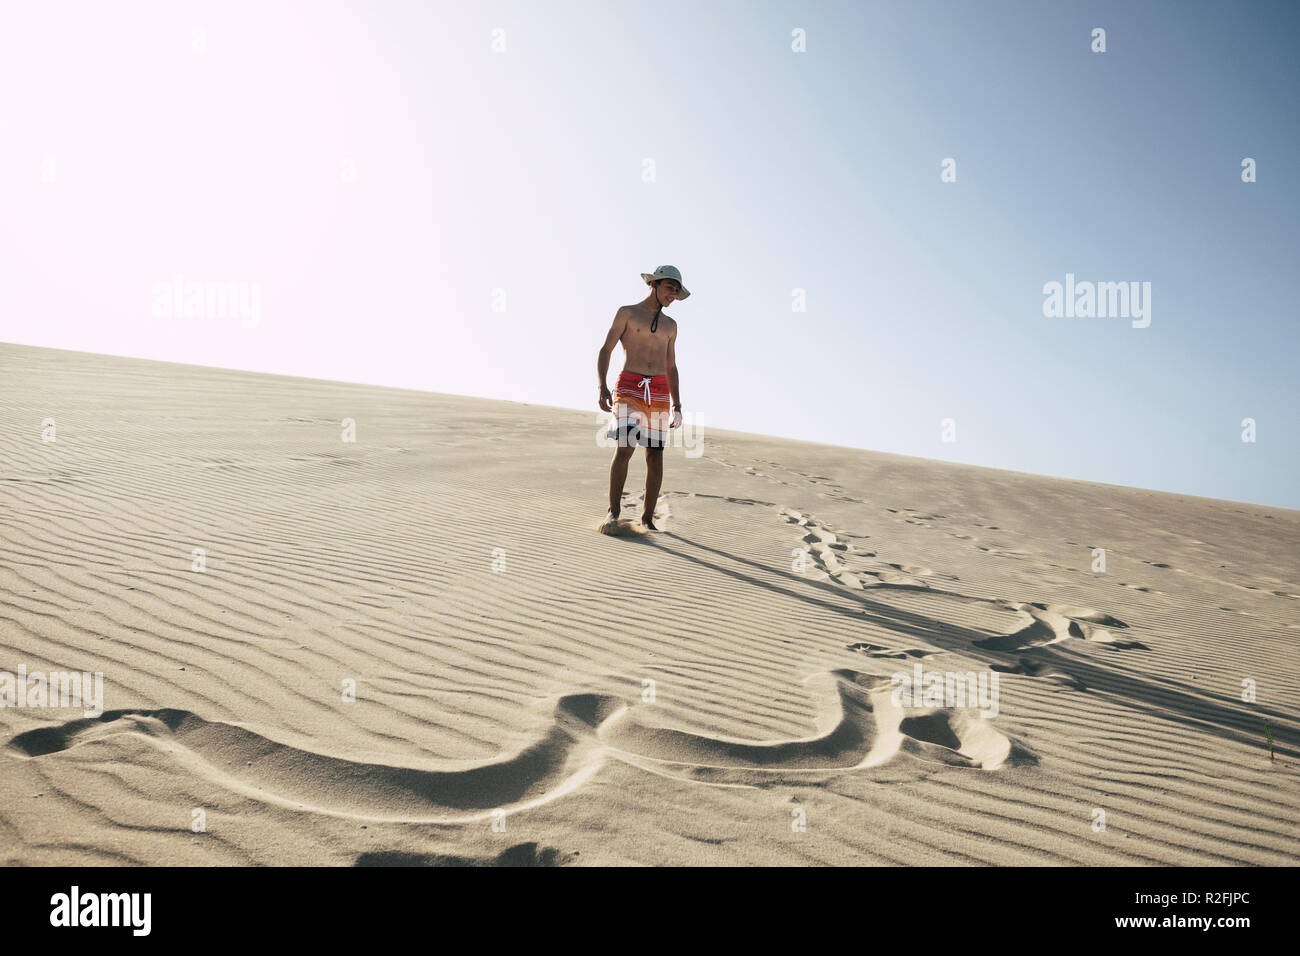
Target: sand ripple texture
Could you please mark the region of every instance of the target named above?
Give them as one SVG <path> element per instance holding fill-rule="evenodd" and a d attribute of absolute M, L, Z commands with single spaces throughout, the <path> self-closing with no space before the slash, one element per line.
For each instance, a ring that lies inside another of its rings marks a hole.
<path fill-rule="evenodd" d="M 0 861 L 11 864 L 589 865 L 594 864 L 1295 864 L 1300 853 L 1300 512 L 709 430 L 700 457 L 668 450 L 656 534 L 600 535 L 609 461 L 593 413 L 0 344 L 0 673 L 103 673 L 103 713 L 47 706 L 0 707 Z M 995 710 L 898 700 L 898 674 L 997 676 Z M 642 458 L 631 466 L 623 514 L 640 515 Z"/>

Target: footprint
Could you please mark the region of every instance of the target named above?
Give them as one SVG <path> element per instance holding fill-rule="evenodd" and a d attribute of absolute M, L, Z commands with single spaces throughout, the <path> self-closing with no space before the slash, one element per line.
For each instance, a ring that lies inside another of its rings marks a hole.
<path fill-rule="evenodd" d="M 1038 603 L 1018 603 L 1004 602 L 1000 605 L 1005 609 L 1023 612 L 1030 617 L 1030 622 L 1024 627 L 1010 634 L 994 636 L 974 642 L 975 646 L 997 651 L 1012 651 L 1049 645 L 1074 637 L 1090 641 L 1109 644 L 1124 649 L 1150 649 L 1137 642 L 1119 643 L 1107 628 L 1127 628 L 1128 624 L 1094 609 L 1070 605 L 1049 605 Z"/>
<path fill-rule="evenodd" d="M 1025 550 L 1005 547 L 996 546 L 977 546 L 979 550 L 998 557 L 1019 557 L 1027 554 Z"/>
<path fill-rule="evenodd" d="M 1051 679 L 1081 691 L 1087 689 L 1083 681 L 1048 663 L 1039 661 L 1035 661 L 1023 656 L 1016 665 L 992 665 L 990 669 L 1003 673 L 1031 676 L 1037 678 Z"/>
<path fill-rule="evenodd" d="M 935 574 L 931 569 L 916 565 L 893 563 L 886 565 L 891 570 L 850 567 L 838 556 L 857 558 L 876 558 L 877 552 L 860 550 L 850 542 L 839 540 L 841 533 L 834 531 L 796 510 L 783 507 L 777 512 L 785 521 L 805 529 L 805 533 L 801 538 L 802 550 L 813 567 L 805 574 L 812 580 L 821 581 L 830 580 L 854 590 L 886 586 L 914 589 L 929 589 L 929 585 L 921 578 Z"/>
<path fill-rule="evenodd" d="M 861 652 L 872 658 L 879 659 L 903 659 L 914 658 L 923 660 L 932 658 L 943 652 L 921 649 L 906 649 L 899 651 L 892 651 L 881 646 L 863 642 L 846 645 L 849 650 Z"/>
<path fill-rule="evenodd" d="M 731 503 L 749 505 L 756 505 L 770 507 L 775 507 L 774 503 L 757 499 L 729 496 L 699 493 L 695 493 L 693 497 L 721 500 Z"/>

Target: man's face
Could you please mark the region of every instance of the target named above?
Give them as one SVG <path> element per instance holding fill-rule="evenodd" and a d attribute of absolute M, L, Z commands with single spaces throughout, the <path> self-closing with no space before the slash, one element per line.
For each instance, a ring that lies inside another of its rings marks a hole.
<path fill-rule="evenodd" d="M 681 285 L 675 279 L 664 279 L 659 282 L 657 286 L 658 295 L 662 306 L 666 307 L 672 303 L 677 297 Z"/>

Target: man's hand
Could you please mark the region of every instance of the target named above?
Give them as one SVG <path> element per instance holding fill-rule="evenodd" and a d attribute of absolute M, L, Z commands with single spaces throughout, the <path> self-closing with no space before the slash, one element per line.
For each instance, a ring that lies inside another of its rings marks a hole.
<path fill-rule="evenodd" d="M 674 428 L 679 427 L 682 423 L 682 411 L 680 407 L 674 407 L 670 424 L 670 428 Z"/>
<path fill-rule="evenodd" d="M 603 411 L 608 412 L 612 412 L 612 395 L 607 385 L 602 384 L 599 399 L 599 408 Z"/>

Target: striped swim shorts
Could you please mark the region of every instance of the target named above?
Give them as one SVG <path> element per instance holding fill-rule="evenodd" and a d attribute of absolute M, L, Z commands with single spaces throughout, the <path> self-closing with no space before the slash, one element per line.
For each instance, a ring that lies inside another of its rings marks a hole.
<path fill-rule="evenodd" d="M 648 376 L 626 370 L 620 373 L 614 392 L 614 414 L 606 437 L 618 440 L 620 445 L 634 444 L 646 447 L 658 448 L 667 447 L 671 417 L 671 390 L 667 375 Z"/>

